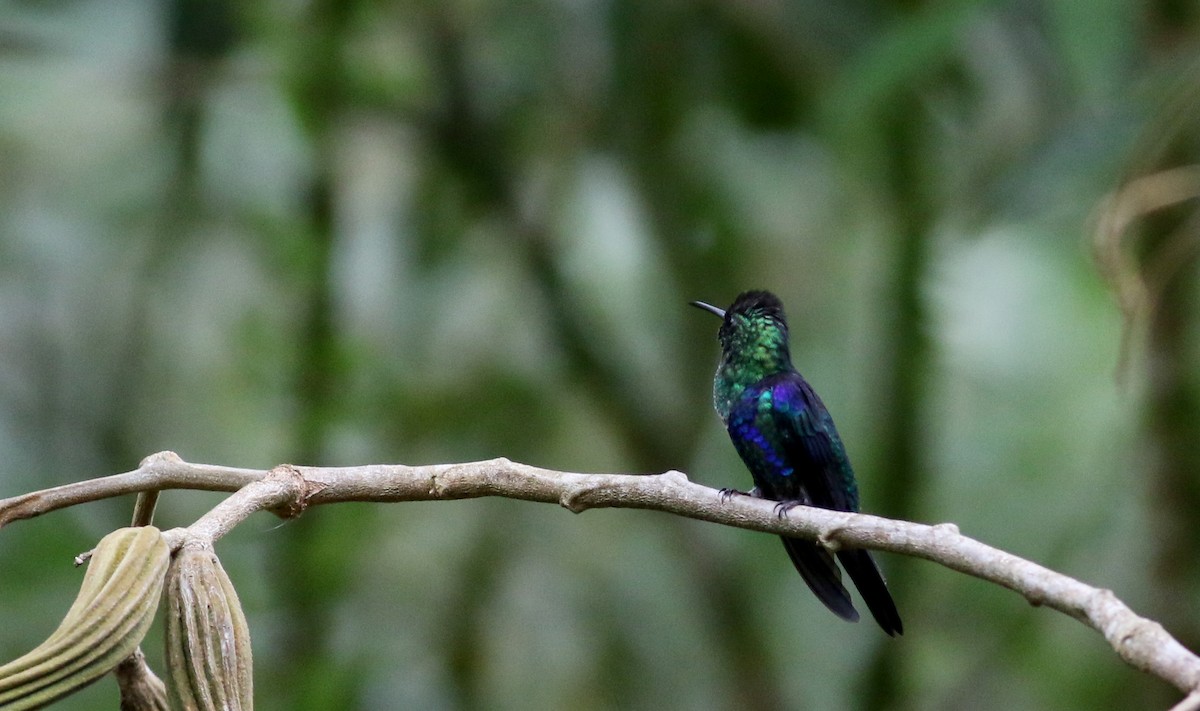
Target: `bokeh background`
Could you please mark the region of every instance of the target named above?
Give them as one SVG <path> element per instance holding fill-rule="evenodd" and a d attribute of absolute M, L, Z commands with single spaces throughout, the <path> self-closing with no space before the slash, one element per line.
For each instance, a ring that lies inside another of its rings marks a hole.
<path fill-rule="evenodd" d="M 1200 6 L 1185 1 L 623 0 L 436 1 L 25 0 L 0 2 L 0 497 L 133 468 L 143 456 L 167 448 L 192 461 L 237 465 L 457 462 L 499 456 L 565 470 L 652 473 L 674 467 L 715 488 L 749 483 L 709 404 L 717 320 L 685 305 L 694 298 L 725 305 L 744 288 L 771 288 L 783 297 L 793 325 L 793 357 L 833 410 L 858 470 L 867 511 L 931 523 L 953 521 L 967 534 L 1113 591 L 1200 648 L 1200 414 L 1194 165 L 1200 140 Z M 247 521 L 217 547 L 245 603 L 254 637 L 259 709 L 1161 709 L 1178 698 L 1165 684 L 1124 666 L 1094 631 L 1010 593 L 921 561 L 881 555 L 906 624 L 901 640 L 835 619 L 812 598 L 773 538 L 642 511 L 567 512 L 552 506 L 485 499 L 465 502 L 332 506 L 283 524 L 264 514 Z M 81 575 L 70 558 L 128 520 L 132 499 L 97 503 L 15 524 L 0 531 L 0 659 L 14 658 L 49 634 L 73 598 Z M 163 496 L 158 524 L 187 525 L 220 497 L 180 491 Z M 106 678 L 58 708 L 115 708 L 115 682 Z M 157 629 L 146 645 L 159 671 Z"/>

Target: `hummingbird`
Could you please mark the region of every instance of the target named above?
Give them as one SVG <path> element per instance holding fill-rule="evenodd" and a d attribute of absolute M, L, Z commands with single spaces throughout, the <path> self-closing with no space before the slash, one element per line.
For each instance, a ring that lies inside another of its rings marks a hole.
<path fill-rule="evenodd" d="M 797 504 L 858 513 L 859 493 L 853 469 L 830 413 L 811 386 L 792 365 L 789 349 L 788 330 L 781 301 L 768 291 L 748 291 L 740 294 L 726 311 L 698 300 L 690 303 L 723 319 L 718 336 L 722 353 L 713 384 L 714 405 L 740 457 L 749 470 L 755 487 L 747 492 L 724 488 L 720 495 L 726 500 L 734 495 L 747 495 L 778 502 L 775 508 L 781 517 Z M 831 553 L 817 542 L 786 536 L 781 538 L 792 563 L 814 594 L 834 614 L 850 622 L 860 618 L 841 579 L 841 572 Z M 835 554 L 881 628 L 892 637 L 903 633 L 902 622 L 880 570 L 867 549 L 842 548 Z"/>

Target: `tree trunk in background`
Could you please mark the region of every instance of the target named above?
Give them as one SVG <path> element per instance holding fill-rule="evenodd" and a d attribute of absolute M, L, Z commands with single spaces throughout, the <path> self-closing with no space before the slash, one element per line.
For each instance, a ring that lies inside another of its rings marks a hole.
<path fill-rule="evenodd" d="M 1196 331 L 1197 283 L 1197 243 L 1200 239 L 1200 215 L 1194 198 L 1186 203 L 1146 216 L 1140 238 L 1141 277 L 1155 296 L 1148 305 L 1144 362 L 1146 387 L 1143 417 L 1147 511 L 1152 557 L 1149 563 L 1151 609 L 1147 612 L 1189 649 L 1200 652 L 1200 623 L 1196 603 L 1200 596 L 1200 376 Z M 1196 112 L 1198 97 L 1193 81 L 1177 86 L 1162 103 L 1146 132 L 1149 145 L 1146 172 L 1197 163 Z M 1195 4 L 1168 0 L 1149 3 L 1145 11 L 1147 50 L 1168 64 L 1195 54 L 1188 38 L 1200 20 Z M 1128 707 L 1167 707 L 1179 701 L 1175 691 L 1161 685 L 1137 687 Z"/>
<path fill-rule="evenodd" d="M 892 305 L 891 318 L 887 319 L 884 381 L 881 385 L 883 418 L 874 477 L 870 492 L 871 512 L 888 517 L 911 520 L 916 516 L 920 493 L 923 488 L 921 450 L 928 424 L 921 404 L 924 397 L 923 376 L 928 357 L 927 316 L 921 292 L 929 258 L 928 239 L 934 226 L 927 177 L 922 165 L 925 155 L 922 137 L 925 125 L 921 103 L 913 93 L 899 96 L 882 123 L 887 148 L 885 182 L 890 202 L 895 243 L 891 288 L 886 302 Z M 903 708 L 902 667 L 904 651 L 902 644 L 882 643 L 867 669 L 858 708 L 867 709 Z M 892 555 L 884 564 L 890 589 L 902 616 L 907 606 L 912 559 Z"/>
<path fill-rule="evenodd" d="M 1200 386 L 1195 346 L 1196 318 L 1196 250 L 1190 249 L 1187 258 L 1158 284 L 1153 281 L 1163 275 L 1146 275 L 1152 291 L 1162 295 L 1149 311 L 1145 359 L 1147 390 L 1144 416 L 1148 509 L 1153 557 L 1150 562 L 1152 606 L 1150 614 L 1192 651 L 1200 649 L 1200 621 L 1196 614 L 1196 602 L 1200 589 L 1200 486 Z M 1179 240 L 1196 241 L 1197 212 L 1191 209 L 1170 211 L 1149 218 L 1143 238 L 1143 262 L 1148 264 Z M 1147 687 L 1148 696 L 1136 705 L 1143 707 L 1166 707 L 1178 700 L 1174 690 L 1163 687 Z"/>
<path fill-rule="evenodd" d="M 334 288 L 331 271 L 336 242 L 335 213 L 336 186 L 334 142 L 337 120 L 345 114 L 347 78 L 341 54 L 346 45 L 345 35 L 354 3 L 326 0 L 312 4 L 304 24 L 312 32 L 307 41 L 298 45 L 303 55 L 296 61 L 305 68 L 297 73 L 291 87 L 293 105 L 314 147 L 310 181 L 306 189 L 307 225 L 296 248 L 300 261 L 295 284 L 298 329 L 295 333 L 297 360 L 293 383 L 295 440 L 288 455 L 300 464 L 326 464 L 330 428 L 335 419 L 341 370 L 334 311 Z M 279 538 L 274 564 L 274 593 L 279 601 L 280 638 L 275 643 L 274 689 L 286 690 L 282 698 L 271 699 L 272 707 L 293 710 L 353 709 L 359 707 L 362 690 L 356 674 L 337 659 L 331 644 L 336 634 L 336 607 L 350 585 L 356 560 L 352 553 L 326 542 L 362 539 L 369 521 L 360 511 L 316 509 L 289 523 L 288 534 Z"/>

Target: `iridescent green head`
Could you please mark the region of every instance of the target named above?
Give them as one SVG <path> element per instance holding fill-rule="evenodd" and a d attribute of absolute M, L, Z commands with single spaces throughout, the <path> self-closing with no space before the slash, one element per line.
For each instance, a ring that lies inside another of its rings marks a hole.
<path fill-rule="evenodd" d="M 732 404 L 745 388 L 770 375 L 791 369 L 787 326 L 780 300 L 769 291 L 747 291 L 738 296 L 727 311 L 702 302 L 691 303 L 724 319 L 718 334 L 723 354 L 714 381 L 714 404 L 723 421 L 727 416 Z"/>

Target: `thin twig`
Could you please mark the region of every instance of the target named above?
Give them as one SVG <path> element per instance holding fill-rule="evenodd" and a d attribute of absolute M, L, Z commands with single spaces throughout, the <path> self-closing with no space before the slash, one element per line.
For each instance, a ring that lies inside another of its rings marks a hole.
<path fill-rule="evenodd" d="M 142 491 L 138 493 L 132 518 L 131 526 L 136 527 L 148 526 L 153 524 L 153 518 L 160 492 L 157 489 L 153 490 Z"/>

